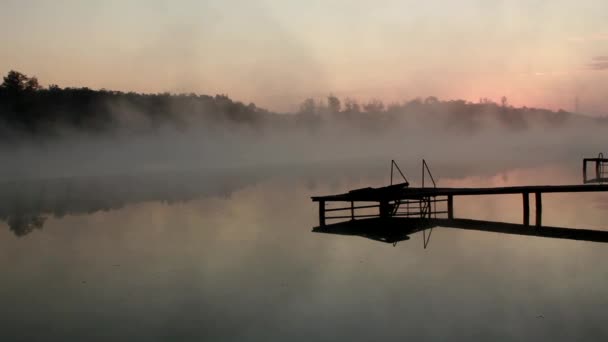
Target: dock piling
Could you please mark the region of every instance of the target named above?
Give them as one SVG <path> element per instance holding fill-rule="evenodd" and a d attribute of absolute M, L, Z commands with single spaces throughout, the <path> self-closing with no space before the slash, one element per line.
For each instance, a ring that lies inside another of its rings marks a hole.
<path fill-rule="evenodd" d="M 522 193 L 523 201 L 523 223 L 525 226 L 529 226 L 530 209 L 529 206 L 529 193 L 525 192 Z"/>
<path fill-rule="evenodd" d="M 324 200 L 320 200 L 319 203 L 319 224 L 321 227 L 325 226 L 325 202 Z"/>
<path fill-rule="evenodd" d="M 587 183 L 587 161 L 585 158 L 583 161 L 583 182 L 586 183 Z"/>
<path fill-rule="evenodd" d="M 379 213 L 380 217 L 385 218 L 390 216 L 389 204 L 387 200 L 381 200 L 379 203 Z"/>
<path fill-rule="evenodd" d="M 535 201 L 536 211 L 535 215 L 536 221 L 536 226 L 541 228 L 542 224 L 542 196 L 540 192 L 536 192 L 535 195 Z"/>
<path fill-rule="evenodd" d="M 453 195 L 448 195 L 447 197 L 448 215 L 448 219 L 454 219 L 453 199 Z"/>

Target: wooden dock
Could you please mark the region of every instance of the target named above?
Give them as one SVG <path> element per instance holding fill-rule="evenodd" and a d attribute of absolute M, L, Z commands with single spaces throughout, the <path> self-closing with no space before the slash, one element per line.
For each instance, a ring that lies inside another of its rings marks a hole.
<path fill-rule="evenodd" d="M 472 188 L 431 188 L 409 187 L 404 183 L 385 187 L 356 189 L 342 194 L 312 197 L 313 202 L 319 202 L 319 223 L 322 227 L 328 219 L 351 219 L 375 217 L 415 217 L 430 218 L 439 214 L 447 214 L 448 219 L 454 219 L 454 201 L 457 196 L 509 195 L 518 194 L 522 196 L 523 216 L 523 225 L 529 225 L 530 219 L 530 195 L 534 194 L 535 202 L 536 226 L 542 226 L 542 194 L 550 193 L 608 192 L 608 185 L 603 184 L 583 185 L 550 185 Z M 338 208 L 326 208 L 326 204 L 330 202 L 343 202 L 350 203 L 350 206 Z M 357 211 L 361 209 L 375 208 L 379 208 L 377 214 L 358 215 Z M 436 210 L 437 202 L 447 202 L 447 207 L 444 211 Z M 326 212 L 343 212 L 348 211 L 348 215 L 326 216 Z"/>
<path fill-rule="evenodd" d="M 319 203 L 319 226 L 325 226 L 327 220 L 373 218 L 377 217 L 382 218 L 400 217 L 415 218 L 436 218 L 440 215 L 445 215 L 449 219 L 454 219 L 454 202 L 456 197 L 463 196 L 508 195 L 522 195 L 523 225 L 530 226 L 530 196 L 534 194 L 535 204 L 535 226 L 542 227 L 542 194 L 552 193 L 608 192 L 608 186 L 599 182 L 590 183 L 586 178 L 586 166 L 589 161 L 596 162 L 596 180 L 601 180 L 603 173 L 603 162 L 608 163 L 601 153 L 598 158 L 585 158 L 583 164 L 584 184 L 566 185 L 543 185 L 475 188 L 453 188 L 437 187 L 428 167 L 424 159 L 422 169 L 422 187 L 409 187 L 409 182 L 394 161 L 391 161 L 391 185 L 377 188 L 370 187 L 352 190 L 346 193 L 324 196 L 313 196 L 312 200 Z M 404 179 L 403 183 L 393 184 L 393 172 L 395 168 Z M 341 202 L 350 204 L 343 207 L 333 208 L 327 208 L 326 204 L 332 202 Z M 434 187 L 424 187 L 427 172 Z M 437 209 L 437 203 L 445 202 L 445 210 Z M 378 208 L 377 212 L 373 212 L 374 208 Z"/>

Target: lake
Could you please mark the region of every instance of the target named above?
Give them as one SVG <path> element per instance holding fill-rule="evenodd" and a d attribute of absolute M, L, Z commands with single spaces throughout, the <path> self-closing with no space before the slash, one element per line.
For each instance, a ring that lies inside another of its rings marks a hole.
<path fill-rule="evenodd" d="M 6 182 L 0 190 L 0 268 L 2 272 L 0 341 L 110 341 L 357 340 L 435 339 L 440 340 L 607 340 L 608 276 L 608 244 L 435 227 L 425 249 L 423 233 L 412 234 L 409 240 L 392 245 L 360 237 L 315 233 L 311 230 L 318 225 L 318 209 L 309 196 L 334 194 L 361 187 L 387 184 L 389 165 L 350 164 L 299 165 L 233 170 L 208 170 Z M 511 168 L 501 166 L 457 165 L 430 166 L 441 186 L 496 186 L 546 184 L 581 184 L 582 178 L 579 162 L 544 165 L 526 164 Z M 608 193 L 543 195 L 543 225 L 608 231 Z M 458 198 L 455 203 L 455 216 L 483 220 L 522 223 L 521 195 Z M 420 182 L 419 164 L 405 165 L 412 183 Z"/>

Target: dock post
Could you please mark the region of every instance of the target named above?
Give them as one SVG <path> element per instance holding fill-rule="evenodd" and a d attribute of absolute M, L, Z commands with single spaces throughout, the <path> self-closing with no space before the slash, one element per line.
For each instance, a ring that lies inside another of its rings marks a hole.
<path fill-rule="evenodd" d="M 529 226 L 529 219 L 530 215 L 529 204 L 529 193 L 524 192 L 523 194 L 522 192 L 523 200 L 523 224 L 527 226 Z"/>
<path fill-rule="evenodd" d="M 325 225 L 325 201 L 321 200 L 319 202 L 319 225 L 322 227 L 326 226 Z"/>
<path fill-rule="evenodd" d="M 536 216 L 536 226 L 541 228 L 542 224 L 542 196 L 540 192 L 536 192 L 535 195 L 535 199 L 536 213 L 535 218 Z"/>
<path fill-rule="evenodd" d="M 596 180 L 598 180 L 599 182 L 600 176 L 600 164 L 599 160 L 596 160 L 595 164 L 595 168 Z"/>
<path fill-rule="evenodd" d="M 351 201 L 351 220 L 355 220 L 354 211 L 354 201 Z"/>
<path fill-rule="evenodd" d="M 379 203 L 379 213 L 380 217 L 384 218 L 389 216 L 389 206 L 388 201 L 385 200 L 381 200 Z"/>
<path fill-rule="evenodd" d="M 583 177 L 584 183 L 587 183 L 587 160 L 585 159 L 583 159 Z"/>
<path fill-rule="evenodd" d="M 448 195 L 447 199 L 448 213 L 448 219 L 454 219 L 453 199 L 453 195 Z"/>

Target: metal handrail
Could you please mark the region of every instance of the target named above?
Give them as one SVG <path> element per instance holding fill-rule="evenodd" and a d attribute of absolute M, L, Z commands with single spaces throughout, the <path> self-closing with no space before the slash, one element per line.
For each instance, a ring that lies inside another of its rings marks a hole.
<path fill-rule="evenodd" d="M 390 181 L 390 185 L 393 185 L 393 176 L 395 166 L 396 168 L 406 183 L 410 183 L 409 182 L 402 171 L 401 170 L 398 165 L 394 160 L 391 160 L 391 170 Z"/>
<path fill-rule="evenodd" d="M 425 159 L 423 159 L 422 168 L 422 185 L 423 189 L 425 185 L 424 179 L 425 181 L 425 168 L 428 173 L 433 183 L 434 188 L 436 188 L 436 183 L 432 174 L 429 168 L 427 163 L 426 163 Z"/>

